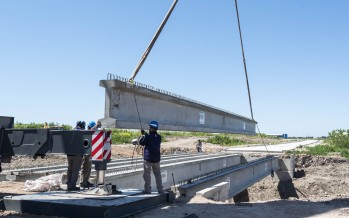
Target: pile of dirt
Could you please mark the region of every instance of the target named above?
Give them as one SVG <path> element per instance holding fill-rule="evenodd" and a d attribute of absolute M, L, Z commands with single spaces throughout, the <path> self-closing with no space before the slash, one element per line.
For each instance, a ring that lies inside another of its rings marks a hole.
<path fill-rule="evenodd" d="M 297 168 L 304 168 L 311 167 L 322 166 L 334 163 L 344 163 L 348 162 L 348 159 L 336 157 L 319 156 L 305 155 L 299 155 L 298 157 L 297 155 L 295 166 Z"/>
<path fill-rule="evenodd" d="M 307 155 L 298 155 L 295 159 L 296 162 L 295 177 L 292 181 L 284 182 L 280 182 L 270 177 L 265 178 L 248 189 L 251 201 L 266 201 L 282 199 L 296 199 L 314 201 L 326 200 L 338 198 L 349 198 L 349 160 L 338 157 L 313 156 Z"/>

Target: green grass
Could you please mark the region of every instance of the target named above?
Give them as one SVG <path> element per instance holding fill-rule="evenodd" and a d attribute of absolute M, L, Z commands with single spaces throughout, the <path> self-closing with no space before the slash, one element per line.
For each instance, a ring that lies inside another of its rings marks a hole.
<path fill-rule="evenodd" d="M 130 144 L 132 139 L 136 139 L 137 138 L 141 135 L 140 131 L 132 131 L 116 129 L 112 129 L 112 142 L 118 144 L 124 144 L 122 143 Z"/>
<path fill-rule="evenodd" d="M 314 147 L 306 147 L 305 150 L 301 151 L 291 151 L 287 153 L 290 153 L 298 154 L 303 153 L 313 155 L 322 155 L 324 156 L 334 152 L 339 153 L 342 157 L 349 158 L 349 130 L 342 129 L 338 129 L 331 132 L 330 132 L 328 137 L 325 141 L 325 143 Z"/>
<path fill-rule="evenodd" d="M 112 139 L 113 143 L 120 144 L 125 143 L 127 144 L 131 142 L 131 140 L 136 138 L 140 136 L 141 134 L 139 130 L 133 130 L 135 131 L 130 130 L 112 129 Z M 199 136 L 197 137 L 204 136 L 210 136 L 214 135 L 210 133 L 194 132 L 189 132 L 169 131 L 159 131 L 159 133 L 162 137 L 162 142 L 166 142 L 168 137 L 186 137 Z"/>
<path fill-rule="evenodd" d="M 349 149 L 339 147 L 339 146 L 332 145 L 326 144 L 322 144 L 314 147 L 305 147 L 305 149 L 304 150 L 290 151 L 286 152 L 289 154 L 303 154 L 316 155 L 325 156 L 330 154 L 331 153 L 336 152 L 340 153 L 341 157 L 349 158 Z"/>
<path fill-rule="evenodd" d="M 230 136 L 226 134 L 218 134 L 220 135 L 215 135 L 215 136 L 208 139 L 205 141 L 214 144 L 216 144 L 228 146 L 234 146 L 238 145 L 247 144 L 244 141 L 237 139 L 232 136 Z"/>
<path fill-rule="evenodd" d="M 32 122 L 28 124 L 20 123 L 21 122 L 16 122 L 14 126 L 14 128 L 22 129 L 35 128 L 44 128 L 44 123 L 36 123 Z M 51 122 L 47 124 L 52 127 L 54 126 L 58 126 L 61 127 L 65 130 L 69 130 L 73 129 L 72 126 L 64 124 L 60 125 L 59 123 Z"/>

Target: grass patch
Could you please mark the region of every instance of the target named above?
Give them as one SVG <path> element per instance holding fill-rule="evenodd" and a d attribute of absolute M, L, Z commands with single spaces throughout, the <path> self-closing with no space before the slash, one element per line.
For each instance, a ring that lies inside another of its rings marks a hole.
<path fill-rule="evenodd" d="M 112 142 L 118 144 L 126 143 L 127 144 L 131 143 L 131 140 L 137 138 L 141 135 L 140 130 L 128 130 L 116 129 L 112 129 Z M 210 136 L 214 135 L 210 133 L 194 132 L 188 132 L 168 131 L 159 131 L 158 133 L 160 134 L 162 138 L 162 142 L 166 142 L 168 137 L 191 137 L 195 136 L 199 137 L 206 136 Z M 147 129 L 146 132 L 148 132 Z"/>
<path fill-rule="evenodd" d="M 290 154 L 301 154 L 316 155 L 325 156 L 330 154 L 331 153 L 335 152 L 340 153 L 341 158 L 342 157 L 349 158 L 349 149 L 343 148 L 338 146 L 326 144 L 322 144 L 314 147 L 305 147 L 305 149 L 304 150 L 288 151 L 285 153 Z"/>
<path fill-rule="evenodd" d="M 216 144 L 228 146 L 234 146 L 238 145 L 247 144 L 244 141 L 240 140 L 225 134 L 218 134 L 220 135 L 215 135 L 215 136 L 208 139 L 205 141 L 214 144 Z"/>
<path fill-rule="evenodd" d="M 116 129 L 112 129 L 112 142 L 116 144 L 124 144 L 122 143 L 130 144 L 132 139 L 138 138 L 141 134 L 140 131 L 134 131 L 124 130 Z"/>
<path fill-rule="evenodd" d="M 17 122 L 14 124 L 14 128 L 19 129 L 29 129 L 27 128 L 35 129 L 44 128 L 44 123 L 36 123 L 32 122 L 27 124 L 19 122 Z M 60 127 L 64 129 L 65 130 L 72 130 L 73 128 L 73 127 L 69 125 L 56 123 L 55 122 L 51 122 L 47 124 L 49 125 L 47 126 L 54 127 Z"/>

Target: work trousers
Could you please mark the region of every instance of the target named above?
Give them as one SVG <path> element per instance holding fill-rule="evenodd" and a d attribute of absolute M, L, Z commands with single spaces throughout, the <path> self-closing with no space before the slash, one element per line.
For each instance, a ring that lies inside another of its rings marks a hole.
<path fill-rule="evenodd" d="M 92 163 L 91 162 L 91 155 L 84 155 L 82 159 L 82 167 L 80 177 L 80 185 L 86 186 L 87 185 L 88 185 L 91 172 Z"/>
<path fill-rule="evenodd" d="M 67 188 L 70 188 L 75 187 L 79 176 L 79 172 L 81 168 L 82 158 L 82 156 L 80 155 L 70 155 L 68 156 L 67 157 L 68 161 L 67 180 Z"/>
<path fill-rule="evenodd" d="M 160 166 L 160 162 L 154 163 L 149 162 L 145 160 L 144 161 L 144 172 L 143 176 L 145 184 L 144 185 L 144 190 L 147 192 L 151 192 L 151 170 L 152 168 L 155 177 L 156 183 L 157 188 L 158 192 L 162 192 L 163 190 L 161 174 Z"/>

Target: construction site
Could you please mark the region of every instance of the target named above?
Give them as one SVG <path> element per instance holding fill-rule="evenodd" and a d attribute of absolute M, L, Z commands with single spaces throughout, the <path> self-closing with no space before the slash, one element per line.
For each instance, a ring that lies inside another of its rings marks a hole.
<path fill-rule="evenodd" d="M 6 115 L 0 114 L 0 217 L 84 217 L 88 218 L 135 217 L 175 217 L 186 218 L 209 217 L 349 217 L 349 159 L 341 157 L 339 152 L 333 152 L 326 156 L 311 155 L 303 153 L 307 149 L 325 144 L 324 138 L 302 137 L 289 138 L 287 133 L 269 134 L 261 133 L 254 111 L 237 0 L 233 1 L 242 60 L 244 84 L 246 89 L 249 115 L 243 115 L 178 94 L 140 82 L 136 79 L 177 5 L 179 0 L 174 0 L 129 78 L 112 73 L 108 73 L 93 85 L 98 86 L 104 93 L 104 115 L 86 125 L 85 121 L 79 120 L 73 129 L 65 129 L 61 126 L 48 126 L 46 122 L 42 128 L 16 128 L 16 114 Z M 125 143 L 114 143 L 113 138 L 118 130 L 138 136 Z M 211 138 L 222 136 L 232 137 L 238 141 L 237 145 L 231 146 L 224 143 L 211 143 Z M 86 164 L 90 166 L 87 172 L 83 173 Z M 103 107 L 93 102 L 92 107 Z M 180 135 L 173 132 L 188 133 Z M 65 100 L 73 97 L 65 96 Z"/>
<path fill-rule="evenodd" d="M 195 146 L 198 137 L 188 137 L 186 138 L 172 138 L 162 144 L 162 154 L 161 166 L 163 170 L 167 172 L 167 190 L 174 190 L 176 186 L 176 196 L 169 202 L 167 198 L 161 199 L 156 199 L 157 194 L 153 194 L 154 199 L 149 199 L 148 205 L 144 203 L 129 205 L 134 212 L 130 212 L 123 208 L 119 211 L 126 212 L 126 217 L 247 217 L 255 216 L 262 217 L 276 216 L 295 217 L 345 217 L 349 216 L 348 201 L 348 169 L 349 161 L 337 156 L 327 157 L 300 155 L 295 157 L 293 178 L 280 182 L 277 176 L 272 177 L 269 170 L 263 175 L 256 175 L 258 179 L 248 178 L 255 173 L 247 174 L 241 178 L 228 177 L 229 165 L 234 165 L 238 163 L 241 157 L 241 153 L 230 152 L 225 146 L 215 145 L 208 143 L 203 143 L 203 153 L 197 154 Z M 12 217 L 75 217 L 83 215 L 89 217 L 120 217 L 116 215 L 100 215 L 95 207 L 91 212 L 86 207 L 91 204 L 92 196 L 67 194 L 62 184 L 62 191 L 40 192 L 29 192 L 24 190 L 26 180 L 33 180 L 54 173 L 58 174 L 66 172 L 67 162 L 66 155 L 55 155 L 35 160 L 28 157 L 14 157 L 11 164 L 3 164 L 2 181 L 0 185 L 1 195 L 5 200 L 9 195 L 14 201 L 16 196 L 28 196 L 28 198 L 23 197 L 16 199 L 23 201 L 21 209 L 11 206 L 12 210 L 8 210 L 3 199 L 1 216 Z M 125 190 L 129 188 L 136 189 L 142 189 L 142 159 L 141 155 L 132 156 L 134 146 L 130 144 L 114 144 L 112 148 L 112 159 L 106 175 L 106 181 L 113 183 Z M 79 214 L 70 213 L 61 205 L 53 213 L 53 205 L 37 209 L 41 201 L 48 202 L 48 195 L 52 195 L 52 203 L 59 200 L 54 200 L 53 195 L 60 199 L 61 204 L 73 204 L 74 199 L 79 199 L 79 204 L 74 204 Z M 219 168 L 223 168 L 222 160 L 227 160 L 225 170 L 215 170 L 215 177 L 222 176 L 221 181 L 217 178 L 207 181 L 211 177 L 210 173 L 202 174 L 212 162 L 217 161 L 222 164 Z M 244 194 L 239 197 L 227 196 L 229 188 L 225 186 L 229 182 L 239 187 L 244 186 Z M 263 161 L 267 155 L 266 151 L 260 152 L 248 152 L 243 155 L 246 159 Z M 190 175 L 182 175 L 186 171 L 181 164 L 189 161 L 191 165 L 200 164 L 202 171 L 196 168 L 197 174 L 193 170 L 187 171 Z M 110 195 L 109 198 L 97 200 L 116 204 L 116 198 L 124 198 L 124 195 Z M 242 169 L 234 168 L 229 175 L 241 177 Z M 290 157 L 282 153 L 274 153 L 275 157 L 289 159 Z M 188 187 L 188 182 L 180 178 L 187 177 L 193 178 L 192 185 Z M 30 205 L 30 198 L 35 201 L 28 209 L 24 201 Z M 91 181 L 95 178 L 95 171 L 92 171 Z M 183 171 L 179 172 L 176 165 L 180 166 Z M 89 211 L 87 215 L 78 210 Z M 280 143 L 280 140 L 274 139 L 274 143 Z M 263 172 L 266 165 L 262 163 Z M 136 207 L 142 208 L 138 213 Z M 273 145 L 267 146 L 272 150 Z M 252 167 L 257 170 L 257 165 Z M 135 193 L 135 189 L 129 193 Z M 239 183 L 244 180 L 245 184 Z"/>

